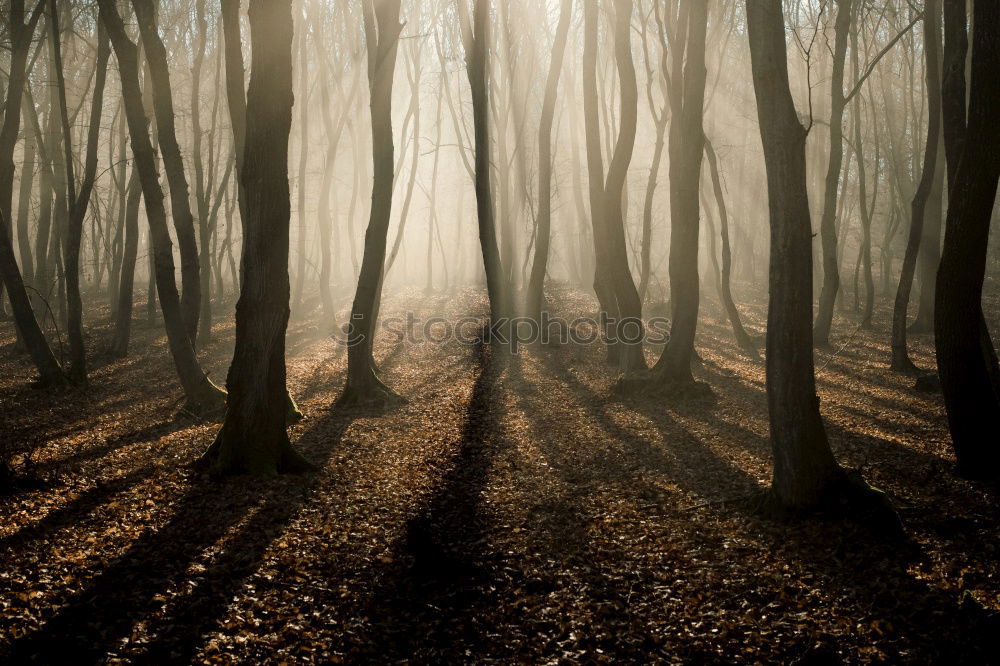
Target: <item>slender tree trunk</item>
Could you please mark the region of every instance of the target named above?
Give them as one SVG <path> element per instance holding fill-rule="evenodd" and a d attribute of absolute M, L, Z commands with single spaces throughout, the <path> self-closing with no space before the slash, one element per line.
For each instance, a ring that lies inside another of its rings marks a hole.
<path fill-rule="evenodd" d="M 834 309 L 840 284 L 836 229 L 837 193 L 843 160 L 843 120 L 846 102 L 843 86 L 846 56 L 854 0 L 837 0 L 837 15 L 835 25 L 835 38 L 831 84 L 830 155 L 826 178 L 823 210 L 820 224 L 823 264 L 823 279 L 814 331 L 814 344 L 821 347 L 828 346 Z"/>
<path fill-rule="evenodd" d="M 471 90 L 475 139 L 475 185 L 479 234 L 489 298 L 491 322 L 495 325 L 509 316 L 510 287 L 501 259 L 498 244 L 490 171 L 491 167 L 491 145 L 489 123 L 489 95 L 490 9 L 488 0 L 474 0 L 473 15 L 470 19 L 466 2 L 458 2 L 466 55 L 467 73 Z"/>
<path fill-rule="evenodd" d="M 394 152 L 391 115 L 392 87 L 402 25 L 399 21 L 400 0 L 365 0 L 363 7 L 367 42 L 374 173 L 370 218 L 365 237 L 364 253 L 353 306 L 348 339 L 348 374 L 345 387 L 338 401 L 341 406 L 365 405 L 384 406 L 398 402 L 400 398 L 383 384 L 374 371 L 371 359 L 375 331 L 374 318 L 385 261 L 394 174 Z"/>
<path fill-rule="evenodd" d="M 181 305 L 186 330 L 194 345 L 197 336 L 201 297 L 199 261 L 193 213 L 191 209 L 188 184 L 174 123 L 174 106 L 166 50 L 157 30 L 156 8 L 152 0 L 132 0 L 138 21 L 150 77 L 157 133 L 168 183 L 171 206 L 171 212 L 180 252 L 182 292 Z"/>
<path fill-rule="evenodd" d="M 605 241 L 609 245 L 611 279 L 620 319 L 617 323 L 616 339 L 621 346 L 619 367 L 626 375 L 647 368 L 643 348 L 642 303 L 630 270 L 625 231 L 626 182 L 636 137 L 638 94 L 631 44 L 631 24 L 633 0 L 615 0 L 614 49 L 621 89 L 619 132 L 608 170 L 604 191 Z"/>
<path fill-rule="evenodd" d="M 541 315 L 544 297 L 543 291 L 548 259 L 551 235 L 552 189 L 552 128 L 559 83 L 572 15 L 572 0 L 561 0 L 560 16 L 553 47 L 539 124 L 539 163 L 538 188 L 539 207 L 537 215 L 537 230 L 534 257 L 528 284 L 528 294 L 526 314 L 538 321 Z"/>
<path fill-rule="evenodd" d="M 936 0 L 927 0 L 924 16 L 924 48 L 926 60 L 925 64 L 928 96 L 928 132 L 921 179 L 912 202 L 911 213 L 911 224 L 893 312 L 892 353 L 891 369 L 900 372 L 914 372 L 918 369 L 909 357 L 907 343 L 906 317 L 923 229 L 925 209 L 934 182 L 941 123 L 941 93 L 939 59 L 940 30 L 938 20 L 938 6 Z"/>
<path fill-rule="evenodd" d="M 124 216 L 124 242 L 121 273 L 118 284 L 114 333 L 110 347 L 110 353 L 116 358 L 124 358 L 128 352 L 134 297 L 134 280 L 139 241 L 139 230 L 138 219 L 142 193 L 137 169 L 133 166 L 130 173 Z"/>
<path fill-rule="evenodd" d="M 195 197 L 198 214 L 197 225 L 199 241 L 199 281 L 200 303 L 198 320 L 199 324 L 196 341 L 197 348 L 207 345 L 211 339 L 212 318 L 211 295 L 211 255 L 210 250 L 211 232 L 209 218 L 210 198 L 210 187 L 206 187 L 206 179 L 202 151 L 201 96 L 201 81 L 206 48 L 208 26 L 205 14 L 204 1 L 197 0 L 196 7 L 197 44 L 195 50 L 192 77 L 191 115 L 193 138 L 192 149 L 195 183 Z"/>
<path fill-rule="evenodd" d="M 225 46 L 226 93 L 232 130 L 234 137 L 237 195 L 241 224 L 247 218 L 246 195 L 243 177 L 244 151 L 246 131 L 246 96 L 244 78 L 245 74 L 242 50 L 239 15 L 241 0 L 221 0 L 221 14 Z M 240 282 L 242 282 L 242 261 L 240 261 Z M 231 243 L 228 251 L 232 251 Z"/>
<path fill-rule="evenodd" d="M 589 197 L 595 256 L 594 288 L 602 315 L 607 320 L 617 320 L 620 314 L 615 294 L 611 266 L 610 249 L 607 243 L 607 214 L 605 210 L 604 173 L 600 125 L 599 100 L 597 88 L 598 2 L 584 2 L 583 51 L 582 55 L 584 128 L 589 188 Z M 621 349 L 616 341 L 613 325 L 604 326 L 603 335 L 607 344 L 607 360 L 609 364 L 619 365 L 621 358 Z"/>
<path fill-rule="evenodd" d="M 301 97 L 299 107 L 299 154 L 298 173 L 296 181 L 297 193 L 297 264 L 293 306 L 298 310 L 301 305 L 307 265 L 307 244 L 306 187 L 309 147 L 308 102 L 310 93 L 308 64 L 307 33 L 301 13 L 299 20 L 303 22 L 302 29 L 298 31 L 297 37 L 299 53 L 299 85 Z"/>
<path fill-rule="evenodd" d="M 1000 416 L 1000 388 L 996 381 L 996 359 L 982 315 L 982 294 L 991 219 L 1000 175 L 1000 125 L 996 124 L 995 112 L 1000 106 L 1000 43 L 995 39 L 1000 30 L 1000 4 L 978 1 L 974 6 L 974 27 L 971 88 L 966 139 L 951 186 L 942 255 L 937 281 L 935 311 L 935 343 L 944 399 L 960 474 L 970 478 L 997 478 L 1000 474 L 1000 448 L 994 435 Z"/>
<path fill-rule="evenodd" d="M 721 232 L 722 254 L 721 279 L 719 284 L 720 296 L 726 311 L 738 345 L 746 353 L 755 358 L 758 357 L 756 346 L 742 324 L 741 318 L 732 296 L 731 285 L 732 255 L 729 231 L 729 217 L 719 172 L 717 155 L 711 142 L 705 137 L 705 153 L 708 160 L 714 193 L 719 211 Z"/>
<path fill-rule="evenodd" d="M 156 165 L 156 157 L 148 131 L 139 82 L 138 50 L 128 37 L 113 0 L 98 0 L 101 19 L 107 30 L 117 58 L 134 159 L 138 172 L 149 225 L 156 285 L 169 345 L 187 401 L 185 408 L 195 414 L 211 414 L 220 410 L 224 403 L 225 393 L 212 383 L 202 369 L 195 353 L 190 333 L 185 321 L 175 282 L 173 253 Z"/>
<path fill-rule="evenodd" d="M 68 376 L 72 382 L 83 385 L 87 384 L 86 353 L 83 335 L 83 308 L 80 289 L 80 255 L 84 221 L 95 179 L 98 159 L 97 153 L 104 92 L 110 50 L 104 28 L 98 27 L 96 74 L 88 133 L 83 180 L 77 194 L 73 165 L 74 160 L 61 47 L 61 38 L 56 0 L 50 0 L 50 19 L 56 80 L 62 126 L 66 165 L 67 200 L 69 204 L 69 217 L 64 256 L 68 310 L 68 333 L 70 349 L 70 364 Z"/>
<path fill-rule="evenodd" d="M 678 27 L 687 32 L 684 52 L 674 51 L 673 56 L 679 59 L 685 56 L 681 85 L 675 86 L 670 143 L 671 234 L 669 265 L 672 321 L 670 339 L 656 366 L 656 371 L 663 380 L 676 384 L 689 384 L 694 382 L 691 370 L 700 298 L 698 267 L 699 233 L 699 198 L 702 157 L 704 150 L 703 112 L 706 80 L 705 53 L 706 49 L 707 3 L 694 3 L 681 14 L 686 18 Z M 679 73 L 681 69 L 679 60 L 674 60 L 674 72 Z"/>

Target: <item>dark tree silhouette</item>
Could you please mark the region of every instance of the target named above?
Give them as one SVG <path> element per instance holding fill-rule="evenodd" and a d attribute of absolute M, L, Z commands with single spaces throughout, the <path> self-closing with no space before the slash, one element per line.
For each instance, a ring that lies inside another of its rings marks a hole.
<path fill-rule="evenodd" d="M 996 39 L 1000 26 L 1000 7 L 996 3 L 976 2 L 974 8 L 974 26 L 968 122 L 958 163 L 951 183 L 944 241 L 936 288 L 935 315 L 935 342 L 939 373 L 960 474 L 972 478 L 996 478 L 1000 473 L 1000 449 L 995 434 L 1000 417 L 1000 387 L 997 382 L 996 359 L 982 313 L 982 297 L 990 226 L 1000 172 L 1000 124 L 996 123 L 995 112 L 1000 105 L 1000 43 Z M 954 170 L 954 146 L 949 158 L 949 171 Z M 956 128 L 946 126 L 946 143 Z"/>

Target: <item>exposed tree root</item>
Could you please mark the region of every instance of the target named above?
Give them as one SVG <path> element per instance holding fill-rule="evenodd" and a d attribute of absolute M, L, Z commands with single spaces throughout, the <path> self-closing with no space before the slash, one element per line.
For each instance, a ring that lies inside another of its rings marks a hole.
<path fill-rule="evenodd" d="M 334 408 L 347 410 L 351 409 L 372 410 L 388 410 L 406 404 L 407 400 L 385 385 L 374 373 L 370 372 L 364 374 L 364 379 L 353 381 L 349 378 L 344 390 L 334 404 Z"/>
<path fill-rule="evenodd" d="M 782 521 L 794 520 L 813 516 L 856 523 L 893 540 L 902 541 L 908 539 L 898 513 L 885 493 L 869 485 L 856 470 L 842 470 L 841 474 L 829 483 L 818 502 L 810 507 L 791 507 L 781 501 L 771 489 L 759 493 L 750 500 L 749 507 L 753 512 L 770 519 Z"/>
<path fill-rule="evenodd" d="M 227 392 L 207 379 L 205 383 L 197 395 L 188 396 L 181 411 L 189 414 L 200 420 L 219 420 L 225 413 Z"/>
<path fill-rule="evenodd" d="M 303 474 L 315 471 L 316 467 L 302 456 L 291 444 L 286 434 L 273 442 L 249 441 L 246 437 L 230 432 L 223 426 L 213 443 L 193 465 L 194 468 L 207 472 L 213 476 L 227 476 L 244 474 L 262 476 L 274 476 L 284 474 Z"/>

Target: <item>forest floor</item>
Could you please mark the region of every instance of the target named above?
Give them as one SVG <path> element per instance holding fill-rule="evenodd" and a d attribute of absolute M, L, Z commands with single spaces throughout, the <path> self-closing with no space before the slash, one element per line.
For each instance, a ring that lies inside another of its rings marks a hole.
<path fill-rule="evenodd" d="M 293 442 L 320 469 L 304 477 L 210 479 L 190 469 L 219 426 L 177 414 L 180 395 L 161 329 L 137 324 L 130 358 L 118 362 L 94 355 L 90 389 L 55 394 L 31 390 L 28 360 L 15 352 L 12 326 L 0 324 L 0 437 L 29 453 L 13 460 L 24 481 L 0 501 L 0 660 L 7 663 L 174 662 L 645 663 L 997 663 L 1000 628 L 1000 518 L 997 488 L 956 478 L 941 397 L 912 390 L 913 380 L 886 371 L 888 324 L 884 311 L 873 332 L 856 330 L 855 318 L 838 315 L 835 350 L 817 352 L 818 385 L 829 436 L 838 459 L 890 495 L 912 540 L 903 546 L 860 526 L 820 520 L 779 523 L 757 517 L 743 500 L 770 483 L 770 454 L 763 364 L 740 354 L 717 306 L 707 301 L 699 331 L 697 377 L 711 386 L 716 399 L 678 401 L 665 394 L 617 398 L 601 346 L 555 346 L 523 352 L 505 365 L 482 365 L 476 347 L 454 342 L 413 344 L 382 338 L 376 353 L 386 381 L 410 401 L 389 413 L 341 413 L 331 408 L 345 378 L 346 353 L 311 320 L 292 322 L 288 338 L 289 386 L 307 417 L 291 428 Z M 387 299 L 386 314 L 416 303 L 419 316 L 485 314 L 480 292 L 427 296 L 414 290 Z M 223 383 L 233 341 L 228 316 L 203 356 L 214 380 Z M 591 314 L 594 302 L 578 292 L 555 290 L 561 312 Z M 915 361 L 932 368 L 932 338 L 914 336 Z M 108 325 L 95 320 L 89 343 L 98 350 Z M 751 329 L 763 331 L 763 304 L 746 315 Z"/>

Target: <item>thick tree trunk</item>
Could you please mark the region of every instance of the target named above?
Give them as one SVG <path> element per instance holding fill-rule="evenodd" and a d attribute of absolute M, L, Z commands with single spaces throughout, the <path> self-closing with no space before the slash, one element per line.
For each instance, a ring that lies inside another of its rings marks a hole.
<path fill-rule="evenodd" d="M 193 213 L 191 209 L 188 184 L 174 123 L 174 106 L 166 50 L 157 30 L 156 8 L 152 0 L 131 0 L 137 17 L 150 75 L 157 134 L 168 183 L 172 217 L 180 251 L 182 292 L 181 305 L 186 330 L 194 345 L 196 340 L 200 313 L 201 291 L 199 261 Z"/>
<path fill-rule="evenodd" d="M 372 366 L 371 359 L 375 331 L 374 320 L 385 260 L 394 176 L 394 152 L 391 115 L 392 87 L 402 25 L 399 21 L 400 0 L 366 0 L 363 5 L 367 43 L 374 174 L 370 217 L 365 236 L 364 252 L 353 305 L 348 340 L 348 374 L 345 387 L 337 402 L 342 406 L 385 406 L 399 402 L 400 398 L 380 381 Z"/>
<path fill-rule="evenodd" d="M 951 187 L 943 248 L 936 289 L 935 339 L 939 373 L 960 474 L 972 478 L 995 478 L 1000 476 L 1000 448 L 994 436 L 1000 416 L 1000 388 L 994 380 L 996 359 L 982 315 L 982 294 L 991 219 L 1000 173 L 1000 125 L 996 124 L 995 111 L 1000 105 L 1000 44 L 996 39 L 1000 26 L 1000 4 L 978 1 L 974 6 L 974 25 L 971 90 L 966 139 Z"/>
<path fill-rule="evenodd" d="M 831 82 L 830 154 L 825 184 L 824 202 L 820 226 L 823 263 L 823 279 L 814 331 L 814 344 L 821 347 L 829 345 L 833 314 L 840 283 L 836 228 L 837 195 L 843 160 L 843 120 L 846 102 L 843 86 L 846 56 L 851 20 L 853 0 L 837 0 L 837 11 Z"/>
<path fill-rule="evenodd" d="M 255 474 L 298 473 L 312 468 L 291 446 L 286 429 L 287 403 L 285 356 L 285 337 L 289 315 L 290 288 L 288 270 L 290 195 L 288 176 L 288 148 L 293 102 L 291 49 L 293 26 L 290 0 L 251 0 L 249 9 L 252 49 L 251 74 L 247 100 L 246 152 L 243 173 L 248 215 L 244 223 L 244 278 L 237 307 L 235 352 L 227 379 L 229 396 L 225 421 L 214 442 L 202 459 L 216 473 L 251 473 Z"/>
<path fill-rule="evenodd" d="M 175 282 L 173 252 L 157 170 L 155 153 L 149 135 L 139 82 L 138 50 L 128 37 L 113 0 L 99 0 L 100 15 L 109 35 L 117 58 L 135 165 L 138 171 L 150 232 L 152 251 L 153 272 L 169 345 L 187 401 L 185 408 L 192 413 L 206 415 L 218 412 L 224 405 L 225 393 L 211 382 L 199 364 L 183 314 Z"/>
<path fill-rule="evenodd" d="M 831 453 L 820 412 L 815 383 L 812 344 L 812 261 L 810 215 L 807 191 L 805 147 L 807 133 L 799 120 L 789 88 L 784 24 L 781 0 L 746 0 L 752 70 L 767 177 L 771 232 L 770 287 L 767 338 L 767 390 L 774 464 L 771 500 L 779 509 L 800 511 L 817 508 L 836 495 L 846 475 Z"/>
<path fill-rule="evenodd" d="M 923 229 L 926 205 L 934 183 L 942 112 L 939 60 L 940 31 L 938 19 L 938 5 L 936 0 L 927 0 L 924 16 L 924 41 L 926 80 L 928 99 L 928 132 L 921 179 L 911 205 L 911 225 L 893 311 L 892 350 L 891 368 L 898 372 L 914 372 L 918 369 L 909 357 L 907 346 L 907 312 Z"/>
<path fill-rule="evenodd" d="M 551 57 L 539 124 L 539 158 L 537 227 L 534 256 L 527 291 L 526 315 L 539 322 L 543 305 L 544 280 L 547 270 L 551 234 L 552 194 L 552 128 L 557 94 L 572 14 L 572 0 L 561 0 L 560 15 Z"/>

